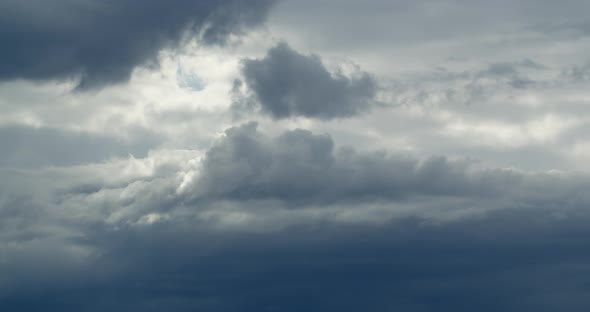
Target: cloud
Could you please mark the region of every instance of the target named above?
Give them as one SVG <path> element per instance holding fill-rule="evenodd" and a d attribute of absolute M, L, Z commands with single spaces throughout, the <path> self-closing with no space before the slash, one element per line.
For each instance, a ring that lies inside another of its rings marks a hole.
<path fill-rule="evenodd" d="M 243 61 L 242 72 L 246 86 L 253 92 L 255 101 L 260 105 L 260 111 L 271 116 L 276 119 L 282 119 L 292 117 L 303 117 L 323 119 L 330 119 L 351 117 L 368 110 L 376 105 L 374 100 L 377 90 L 377 83 L 368 73 L 359 71 L 355 72 L 353 77 L 347 77 L 342 72 L 330 73 L 317 55 L 304 55 L 292 49 L 285 42 L 280 44 L 270 49 L 265 57 L 261 59 L 247 59 Z"/>
<path fill-rule="evenodd" d="M 393 199 L 419 195 L 464 196 L 484 196 L 506 191 L 519 180 L 519 175 L 508 170 L 477 170 L 467 161 L 455 161 L 442 157 L 430 157 L 422 160 L 407 156 L 391 154 L 384 152 L 362 153 L 350 148 L 335 149 L 332 139 L 326 135 L 315 135 L 308 131 L 300 129 L 286 132 L 276 137 L 270 138 L 258 133 L 255 122 L 226 130 L 226 136 L 207 152 L 200 175 L 200 179 L 195 186 L 196 191 L 206 197 L 212 196 L 237 200 L 277 198 L 290 202 L 341 201 L 367 199 Z"/>
<path fill-rule="evenodd" d="M 240 45 L 220 46 L 263 21 L 270 1 L 207 0 L 147 1 L 83 0 L 5 0 L 0 3 L 0 36 L 6 56 L 18 49 L 4 43 L 17 44 L 27 63 L 0 63 L 0 311 L 404 311 L 547 311 L 586 312 L 590 305 L 589 190 L 589 66 L 585 65 L 589 42 L 576 37 L 583 29 L 544 31 L 542 25 L 570 22 L 573 27 L 587 20 L 588 1 L 491 1 L 283 0 L 272 14 L 268 29 L 243 37 Z M 70 92 L 73 79 L 82 79 L 81 88 L 96 88 L 126 79 L 133 72 L 131 82 L 91 92 Z M 260 122 L 231 126 L 242 103 L 248 108 L 243 121 L 260 112 Z M 355 68 L 337 64 L 342 58 L 360 65 Z M 243 81 L 228 95 L 235 77 Z M 330 106 L 330 96 L 345 104 Z M 293 107 L 278 101 L 285 94 Z M 17 66 L 21 74 L 6 75 Z M 104 37 L 91 29 L 104 28 Z M 278 38 L 290 43 L 275 46 Z M 97 43 L 114 43 L 103 49 Z M 160 60 L 157 70 L 148 67 Z"/>
<path fill-rule="evenodd" d="M 587 292 L 589 254 L 584 247 L 589 214 L 564 211 L 567 216 L 556 220 L 548 210 L 508 210 L 481 218 L 471 218 L 444 224 L 426 224 L 420 219 L 400 219 L 380 226 L 332 224 L 307 225 L 270 233 L 224 232 L 203 230 L 199 223 L 178 220 L 168 223 L 136 227 L 125 226 L 115 230 L 87 230 L 83 242 L 101 251 L 76 266 L 71 264 L 68 269 L 39 284 L 39 275 L 28 282 L 36 286 L 4 290 L 0 296 L 0 308 L 24 311 L 54 310 L 71 311 L 125 311 L 131 310 L 154 311 L 245 311 L 277 309 L 284 311 L 348 311 L 393 309 L 414 312 L 439 310 L 458 311 L 521 311 L 526 308 L 541 311 L 583 311 L 589 302 Z M 48 250 L 38 249 L 37 258 L 47 259 Z M 19 272 L 12 271 L 5 279 L 19 278 Z M 51 270 L 53 262 L 42 266 L 44 270 Z M 16 280 L 23 285 L 28 281 Z M 550 280 L 551 284 L 538 281 Z"/>
<path fill-rule="evenodd" d="M 0 80 L 29 79 L 36 80 L 80 78 L 79 88 L 94 88 L 109 84 L 127 81 L 136 66 L 156 63 L 158 52 L 166 48 L 175 48 L 188 38 L 197 36 L 206 44 L 224 43 L 229 36 L 261 23 L 265 18 L 274 0 L 243 1 L 239 0 L 199 1 L 182 0 L 171 3 L 153 0 L 139 2 L 130 0 L 117 1 L 103 0 L 88 0 L 80 1 L 60 0 L 47 7 L 45 1 L 33 0 L 8 0 L 0 3 L 0 41 L 4 42 L 0 56 Z"/>

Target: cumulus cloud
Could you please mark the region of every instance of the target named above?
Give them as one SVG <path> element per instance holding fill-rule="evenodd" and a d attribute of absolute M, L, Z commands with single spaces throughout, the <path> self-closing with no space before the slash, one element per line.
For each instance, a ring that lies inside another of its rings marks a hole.
<path fill-rule="evenodd" d="M 256 122 L 226 130 L 226 136 L 207 152 L 196 188 L 196 192 L 209 196 L 241 200 L 267 198 L 277 198 L 292 202 L 335 201 L 357 200 L 369 198 L 386 199 L 402 198 L 415 195 L 478 196 L 490 195 L 509 190 L 510 186 L 518 182 L 520 176 L 508 170 L 475 170 L 468 161 L 453 161 L 443 157 L 430 157 L 422 160 L 407 156 L 389 154 L 385 152 L 362 153 L 350 148 L 336 149 L 331 138 L 326 135 L 316 135 L 306 130 L 288 131 L 274 138 L 265 137 L 256 130 Z"/>
<path fill-rule="evenodd" d="M 352 117 L 375 106 L 375 97 L 377 90 L 377 83 L 368 73 L 360 71 L 355 72 L 353 77 L 349 77 L 341 73 L 331 73 L 317 55 L 304 55 L 292 49 L 285 43 L 281 43 L 270 49 L 265 57 L 261 59 L 247 59 L 243 61 L 242 71 L 244 82 L 254 96 L 254 100 L 260 107 L 260 111 L 271 116 L 276 119 L 281 119 L 300 116 L 309 118 L 328 119 Z"/>
<path fill-rule="evenodd" d="M 98 0 L 75 1 L 65 0 L 54 1 L 49 8 L 44 1 L 32 0 L 8 0 L 0 3 L 0 41 L 4 42 L 0 56 L 0 80 L 27 79 L 39 80 L 52 79 L 81 78 L 79 88 L 91 88 L 128 80 L 134 68 L 139 65 L 156 64 L 158 52 L 165 48 L 174 48 L 188 38 L 197 36 L 206 44 L 223 43 L 231 34 L 238 34 L 247 28 L 258 25 L 263 21 L 274 1 L 268 0 L 243 1 L 239 0 L 203 1 L 182 0 L 171 3 L 153 0 L 139 2 L 127 0 L 120 1 Z"/>

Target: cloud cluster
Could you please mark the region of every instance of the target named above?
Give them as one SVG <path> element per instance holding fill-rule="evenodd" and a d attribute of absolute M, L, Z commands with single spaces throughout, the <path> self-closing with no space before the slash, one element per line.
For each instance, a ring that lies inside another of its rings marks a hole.
<path fill-rule="evenodd" d="M 134 68 L 139 65 L 156 64 L 159 51 L 166 48 L 176 48 L 185 40 L 197 36 L 206 44 L 224 43 L 231 34 L 237 34 L 250 27 L 259 25 L 265 18 L 274 0 L 260 0 L 248 1 L 236 0 L 202 1 L 181 0 L 170 3 L 156 0 L 140 1 L 124 0 L 120 1 L 98 0 L 71 1 L 65 0 L 54 1 L 49 7 L 44 1 L 32 0 L 8 0 L 0 3 L 0 40 L 4 44 L 0 56 L 0 80 L 27 79 L 39 80 L 80 78 L 79 88 L 92 88 L 128 80 Z"/>

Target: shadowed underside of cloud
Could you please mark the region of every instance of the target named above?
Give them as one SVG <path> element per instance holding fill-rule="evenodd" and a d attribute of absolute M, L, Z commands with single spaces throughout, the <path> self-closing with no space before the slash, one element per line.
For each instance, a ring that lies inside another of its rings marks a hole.
<path fill-rule="evenodd" d="M 356 72 L 353 78 L 340 73 L 331 74 L 317 55 L 303 55 L 292 49 L 284 42 L 275 47 L 270 49 L 264 58 L 243 60 L 242 72 L 245 84 L 254 96 L 253 101 L 260 105 L 260 111 L 277 119 L 301 116 L 311 118 L 328 119 L 352 117 L 375 106 L 374 98 L 377 91 L 376 81 L 367 72 Z"/>
<path fill-rule="evenodd" d="M 115 231 L 91 231 L 75 242 L 95 247 L 100 253 L 81 263 L 63 257 L 57 268 L 56 258 L 36 252 L 50 263 L 26 273 L 18 271 L 32 269 L 33 263 L 23 261 L 18 268 L 2 274 L 4 279 L 13 280 L 13 287 L 0 293 L 0 309 L 8 311 L 213 311 L 402 311 L 413 312 L 436 311 L 584 311 L 590 303 L 589 294 L 590 253 L 584 248 L 589 216 L 585 213 L 555 219 L 548 210 L 499 212 L 485 217 L 440 225 L 423 225 L 419 219 L 399 220 L 383 226 L 353 226 L 324 224 L 320 227 L 308 226 L 265 234 L 211 232 L 198 230 L 200 225 L 181 221 L 139 228 L 123 227 Z M 11 253 L 4 258 L 14 261 Z"/>
<path fill-rule="evenodd" d="M 135 1 L 90 0 L 78 1 L 63 0 L 53 1 L 51 5 L 39 0 L 8 0 L 0 2 L 0 39 L 2 46 L 0 53 L 0 80 L 25 79 L 39 80 L 80 78 L 79 88 L 92 88 L 128 80 L 135 66 L 157 63 L 157 54 L 161 49 L 177 47 L 184 40 L 197 36 L 206 44 L 223 43 L 231 34 L 238 34 L 247 28 L 261 24 L 275 0 L 256 0 L 252 1 L 232 0 L 207 1 L 183 0 L 170 2 L 157 0 Z"/>

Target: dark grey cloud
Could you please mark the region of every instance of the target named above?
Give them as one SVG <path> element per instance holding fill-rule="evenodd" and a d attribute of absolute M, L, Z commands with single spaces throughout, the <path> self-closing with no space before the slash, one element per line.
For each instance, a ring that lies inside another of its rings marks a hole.
<path fill-rule="evenodd" d="M 256 122 L 226 130 L 226 136 L 209 150 L 203 163 L 200 179 L 195 186 L 196 192 L 205 197 L 218 197 L 240 200 L 270 198 L 278 198 L 290 202 L 341 201 L 367 199 L 392 199 L 418 195 L 463 196 L 488 196 L 508 191 L 521 180 L 520 175 L 508 170 L 475 170 L 469 161 L 453 161 L 443 157 L 431 157 L 420 160 L 413 157 L 379 152 L 368 153 L 358 152 L 351 148 L 336 149 L 331 138 L 326 135 L 316 135 L 306 130 L 288 131 L 272 139 L 258 132 Z"/>
<path fill-rule="evenodd" d="M 183 0 L 169 2 L 156 0 L 139 1 L 85 0 L 81 1 L 61 0 L 48 2 L 36 0 L 8 0 L 0 2 L 0 39 L 2 46 L 0 53 L 0 80 L 25 79 L 41 80 L 48 79 L 81 78 L 79 88 L 90 88 L 128 80 L 133 69 L 138 65 L 157 64 L 157 53 L 164 48 L 174 48 L 187 39 L 197 36 L 206 44 L 222 43 L 232 34 L 238 34 L 247 28 L 260 24 L 265 18 L 274 0 L 256 0 L 252 1 L 232 0 L 209 1 Z"/>
<path fill-rule="evenodd" d="M 93 246 L 101 252 L 82 265 L 89 270 L 70 270 L 32 287 L 5 289 L 0 295 L 0 306 L 3 310 L 36 311 L 56 310 L 65 311 L 237 311 L 374 311 L 395 310 L 413 312 L 436 311 L 585 311 L 590 301 L 588 294 L 589 272 L 587 242 L 589 216 L 586 211 L 564 210 L 562 219 L 553 218 L 551 210 L 537 209 L 503 211 L 480 218 L 463 220 L 439 225 L 425 224 L 419 219 L 400 219 L 381 226 L 318 224 L 264 234 L 211 232 L 199 230 L 200 224 L 180 221 L 148 227 L 135 228 L 127 226 L 115 230 L 89 229 L 78 243 Z M 14 273 L 7 278 L 18 278 Z"/>
<path fill-rule="evenodd" d="M 368 73 L 359 71 L 355 73 L 353 77 L 349 77 L 339 72 L 331 74 L 317 55 L 304 55 L 292 49 L 284 42 L 270 49 L 264 58 L 243 60 L 242 72 L 246 86 L 253 92 L 255 102 L 260 105 L 260 111 L 277 119 L 301 116 L 312 118 L 329 119 L 350 117 L 372 108 L 375 104 L 374 98 L 377 91 L 377 83 Z"/>

